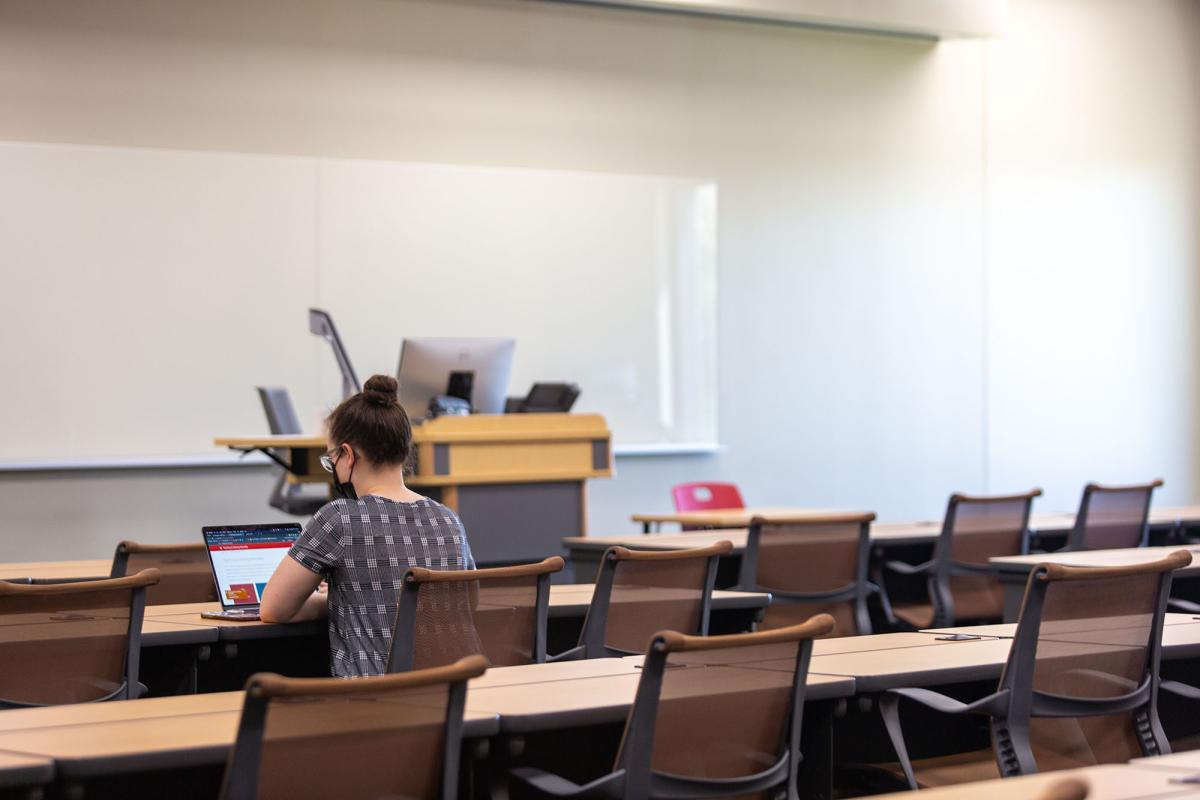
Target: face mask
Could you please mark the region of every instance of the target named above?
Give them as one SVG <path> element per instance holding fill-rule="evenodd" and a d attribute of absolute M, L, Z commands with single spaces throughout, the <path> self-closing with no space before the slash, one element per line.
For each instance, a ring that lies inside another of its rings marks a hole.
<path fill-rule="evenodd" d="M 352 482 L 353 466 L 351 466 L 348 476 L 347 482 L 338 482 L 335 472 L 332 490 L 335 497 L 340 499 L 357 500 L 358 496 Z"/>

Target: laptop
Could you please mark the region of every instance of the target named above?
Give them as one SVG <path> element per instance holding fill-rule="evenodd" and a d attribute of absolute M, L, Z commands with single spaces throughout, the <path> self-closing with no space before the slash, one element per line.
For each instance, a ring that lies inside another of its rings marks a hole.
<path fill-rule="evenodd" d="M 296 523 L 275 523 L 258 525 L 208 526 L 202 528 L 205 545 L 222 610 L 200 613 L 203 618 L 251 621 L 259 619 L 262 593 L 270 577 L 301 533 L 300 525 Z"/>

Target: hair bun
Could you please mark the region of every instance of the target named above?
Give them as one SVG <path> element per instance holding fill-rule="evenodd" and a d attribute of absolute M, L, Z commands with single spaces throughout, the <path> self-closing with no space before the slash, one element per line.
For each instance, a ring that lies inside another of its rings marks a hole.
<path fill-rule="evenodd" d="M 377 374 L 370 377 L 363 386 L 362 395 L 365 400 L 382 405 L 392 405 L 398 403 L 398 383 L 396 379 L 386 375 Z"/>

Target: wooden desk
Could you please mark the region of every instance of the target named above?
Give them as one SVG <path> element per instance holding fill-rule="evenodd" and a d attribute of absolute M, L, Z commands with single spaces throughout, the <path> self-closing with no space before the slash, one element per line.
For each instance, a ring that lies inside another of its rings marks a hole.
<path fill-rule="evenodd" d="M 900 633 L 819 640 L 815 642 L 810 671 L 814 673 L 854 677 L 858 692 L 874 692 L 892 688 L 944 685 L 987 679 L 998 679 L 1010 649 L 1015 625 L 966 626 L 913 633 Z M 1162 658 L 1170 660 L 1200 657 L 1200 621 L 1187 614 L 1169 614 L 1164 627 Z M 960 641 L 937 640 L 940 635 L 962 633 L 984 637 L 979 639 Z"/>
<path fill-rule="evenodd" d="M 920 687 L 998 678 L 1012 642 L 1005 639 L 985 639 L 956 642 L 938 642 L 930 635 L 930 644 L 877 650 L 813 655 L 810 666 L 810 673 L 854 677 L 858 692 L 875 692 L 898 687 Z"/>
<path fill-rule="evenodd" d="M 939 640 L 937 636 L 921 632 L 901 632 L 848 637 L 840 637 L 814 640 L 813 657 L 858 653 L 878 653 L 901 649 L 918 648 L 937 648 L 949 645 L 953 646 L 956 642 Z"/>
<path fill-rule="evenodd" d="M 0 789 L 18 789 L 45 786 L 51 783 L 54 777 L 54 762 L 47 758 L 19 753 L 0 752 Z"/>
<path fill-rule="evenodd" d="M 1000 623 L 984 625 L 961 626 L 933 629 L 925 629 L 920 632 L 924 634 L 946 635 L 962 633 L 1002 638 L 1011 638 L 1015 635 L 1016 623 Z M 1195 625 L 1200 624 L 1200 618 L 1193 614 L 1168 612 L 1164 617 L 1164 627 L 1180 625 Z"/>
<path fill-rule="evenodd" d="M 170 620 L 144 618 L 142 628 L 142 647 L 165 647 L 181 645 L 199 645 L 215 643 L 219 638 L 217 628 L 210 626 L 200 626 L 183 623 L 177 623 Z"/>
<path fill-rule="evenodd" d="M 617 545 L 635 549 L 668 550 L 707 546 L 723 539 L 731 542 L 735 548 L 725 560 L 738 563 L 744 550 L 749 520 L 754 514 L 773 515 L 832 513 L 828 511 L 780 508 L 758 508 L 753 509 L 646 515 L 634 515 L 634 519 L 646 524 L 684 520 L 687 524 L 712 523 L 712 528 L 688 532 L 642 535 L 565 537 L 562 541 L 574 570 L 574 578 L 578 581 L 595 581 L 603 551 Z M 908 522 L 874 522 L 870 528 L 870 540 L 878 548 L 897 548 L 918 545 L 931 545 L 941 533 L 943 523 L 939 520 Z M 1071 513 L 1053 512 L 1031 515 L 1030 531 L 1043 534 L 1066 534 L 1074 524 L 1075 515 Z M 1191 519 L 1200 524 L 1200 506 L 1171 509 L 1161 509 L 1152 513 L 1152 517 L 1167 527 L 1174 527 L 1183 519 Z M 728 577 L 736 571 L 731 567 L 722 572 Z"/>
<path fill-rule="evenodd" d="M 718 509 L 702 511 L 643 514 L 635 514 L 630 518 L 643 526 L 643 533 L 649 533 L 660 528 L 663 523 L 671 523 L 699 528 L 746 528 L 754 516 L 789 518 L 800 518 L 838 514 L 840 510 L 830 509 L 791 507 L 749 507 L 742 509 Z M 926 540 L 936 538 L 942 527 L 942 520 L 923 520 L 925 521 L 873 523 L 872 528 L 882 530 L 882 540 L 916 538 Z M 1053 531 L 1068 530 L 1073 526 L 1075 514 L 1068 512 L 1051 512 L 1031 515 L 1030 529 Z M 1177 509 L 1159 515 L 1173 523 L 1177 521 Z M 1194 507 L 1195 517 L 1200 520 L 1200 506 Z"/>
<path fill-rule="evenodd" d="M 500 716 L 500 731 L 512 733 L 524 733 L 624 721 L 634 697 L 641 674 L 642 655 L 625 658 L 600 658 L 592 661 L 610 662 L 610 666 L 565 671 L 550 680 L 515 681 L 511 676 L 497 675 L 495 680 L 504 680 L 503 685 L 471 685 L 466 708 L 482 711 L 493 711 Z M 844 676 L 809 675 L 809 689 L 805 697 L 811 701 L 853 696 L 854 681 Z M 531 667 L 505 667 L 511 670 L 536 670 L 551 675 L 551 668 L 573 667 L 571 663 L 552 664 L 535 664 Z"/>
<path fill-rule="evenodd" d="M 242 691 L 201 695 L 17 710 L 0 714 L 0 754 L 8 747 L 42 760 L 53 759 L 61 777 L 77 780 L 115 774 L 223 764 L 233 743 L 243 700 Z M 504 730 L 525 731 L 554 730 L 570 722 L 587 726 L 623 720 L 632 702 L 640 672 L 640 659 L 596 659 L 587 661 L 495 668 L 469 683 L 464 731 L 466 738 L 490 737 Z M 851 696 L 855 688 L 853 679 L 813 676 L 809 699 Z M 512 717 L 502 719 L 494 708 L 501 708 Z"/>
<path fill-rule="evenodd" d="M 1164 621 L 1162 644 L 1162 655 L 1164 659 L 1194 658 L 1200 655 L 1200 617 L 1190 614 L 1168 613 Z M 941 635 L 963 634 L 1002 638 L 1011 640 L 1015 634 L 1016 623 L 1003 623 L 994 625 L 968 626 L 931 630 L 922 633 Z M 1107 629 L 1111 628 L 1111 623 L 1107 621 L 1108 625 Z"/>
<path fill-rule="evenodd" d="M 221 619 L 208 619 L 200 616 L 203 611 L 220 611 L 221 607 L 218 602 L 147 606 L 145 613 L 146 622 L 162 623 L 212 630 L 219 641 L 241 641 L 288 637 L 298 637 L 325 634 L 328 624 L 325 619 L 296 623 L 268 623 L 260 621 L 241 621 Z"/>
<path fill-rule="evenodd" d="M 172 657 L 171 663 L 159 667 L 158 672 L 191 678 L 191 690 L 177 682 L 175 691 L 212 691 L 238 688 L 253 671 L 277 671 L 292 674 L 325 674 L 327 660 L 321 661 L 318 651 L 324 652 L 328 624 L 326 620 L 281 624 L 252 621 L 213 620 L 200 617 L 202 611 L 220 609 L 216 603 L 149 606 L 145 611 L 143 659 L 162 650 L 161 663 Z M 594 588 L 591 584 L 564 584 L 551 586 L 547 642 L 548 652 L 555 653 L 565 651 L 577 643 Z M 717 591 L 713 596 L 710 630 L 715 634 L 748 631 L 770 602 L 770 594 Z M 209 661 L 197 664 L 195 649 L 150 648 L 157 645 L 180 644 L 202 645 L 223 642 Z M 148 681 L 157 694 L 158 687 Z"/>
<path fill-rule="evenodd" d="M 202 618 L 200 612 L 221 610 L 219 603 L 203 603 L 148 606 L 145 612 L 144 637 L 148 629 L 164 633 L 176 626 L 212 629 L 218 640 L 225 641 L 302 636 L 326 633 L 327 620 L 296 623 L 274 623 Z M 551 586 L 549 602 L 549 618 L 554 619 L 576 619 L 581 622 L 589 608 L 595 584 L 561 584 Z M 713 592 L 712 607 L 714 612 L 747 610 L 760 611 L 771 602 L 770 593 L 759 593 L 717 590 Z"/>
<path fill-rule="evenodd" d="M 698 511 L 645 514 L 633 514 L 631 520 L 643 524 L 643 533 L 648 533 L 666 523 L 673 523 L 700 528 L 746 528 L 754 516 L 773 517 L 802 518 L 832 515 L 845 512 L 843 510 L 816 508 L 790 507 L 748 507 L 739 509 L 717 509 Z"/>
<path fill-rule="evenodd" d="M 242 691 L 189 696 L 18 710 L 22 717 L 0 730 L 0 751 L 6 747 L 53 761 L 59 777 L 77 780 L 106 775 L 137 773 L 155 769 L 169 769 L 224 764 L 235 738 L 243 699 Z M 470 710 L 464 716 L 464 737 L 473 738 L 492 736 L 500 729 L 495 714 Z"/>
<path fill-rule="evenodd" d="M 1131 765 L 1140 767 L 1162 769 L 1179 772 L 1192 773 L 1200 773 L 1200 751 L 1192 750 L 1167 755 L 1141 758 L 1130 761 Z"/>
<path fill-rule="evenodd" d="M 112 559 L 90 559 L 84 560 L 50 561 L 40 562 L 14 562 L 0 563 L 0 580 L 13 581 L 24 579 L 52 580 L 57 579 L 97 579 L 108 578 L 111 571 Z"/>
<path fill-rule="evenodd" d="M 466 527 L 475 559 L 481 566 L 534 561 L 558 551 L 561 536 L 586 534 L 586 480 L 612 476 L 611 434 L 603 417 L 595 414 L 510 414 L 435 418 L 413 427 L 415 463 L 407 484 L 456 510 Z M 289 471 L 289 480 L 300 482 L 329 482 L 329 475 L 319 466 L 319 457 L 327 448 L 326 436 L 322 435 L 222 437 L 213 440 L 216 445 L 238 450 L 282 451 L 288 455 L 279 459 Z"/>
<path fill-rule="evenodd" d="M 595 581 L 604 551 L 613 546 L 621 546 L 642 550 L 672 550 L 703 547 L 728 539 L 733 545 L 732 553 L 722 559 L 722 571 L 727 580 L 736 577 L 736 565 L 745 549 L 747 529 L 743 527 L 698 530 L 692 532 L 623 536 L 608 536 L 566 537 L 561 542 L 567 551 L 576 581 Z M 915 544 L 930 544 L 940 533 L 941 523 L 918 522 L 914 523 L 874 523 L 870 530 L 871 542 L 883 546 L 892 547 Z"/>
<path fill-rule="evenodd" d="M 988 560 L 997 570 L 1004 588 L 1004 621 L 1015 622 L 1018 616 L 1029 572 L 1040 563 L 1051 563 L 1081 567 L 1105 567 L 1141 564 L 1159 560 L 1181 549 L 1200 550 L 1200 547 L 1180 546 L 1151 547 L 1062 552 L 993 558 Z M 1193 560 L 1192 565 L 1176 571 L 1176 577 L 1200 575 L 1200 562 Z"/>
<path fill-rule="evenodd" d="M 1036 798 L 1051 785 L 1067 777 L 1081 778 L 1089 784 L 1088 800 L 1149 800 L 1153 798 L 1196 798 L 1196 787 L 1170 782 L 1170 771 L 1160 770 L 1157 775 L 1140 760 L 1127 765 L 1107 765 L 962 784 L 938 788 L 921 789 L 919 796 L 931 800 L 1012 800 L 1016 798 Z M 886 795 L 896 799 L 902 795 Z"/>

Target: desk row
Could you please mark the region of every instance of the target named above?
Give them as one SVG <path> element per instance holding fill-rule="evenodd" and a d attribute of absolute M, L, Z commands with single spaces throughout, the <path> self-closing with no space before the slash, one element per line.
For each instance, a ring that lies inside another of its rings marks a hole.
<path fill-rule="evenodd" d="M 0 783 L 47 779 L 51 765 L 55 779 L 66 784 L 126 780 L 136 773 L 198 770 L 215 782 L 232 745 L 243 700 L 243 692 L 220 693 L 7 711 L 0 713 Z M 641 674 L 642 656 L 495 668 L 470 682 L 467 695 L 464 736 L 474 742 L 493 741 L 485 748 L 468 743 L 463 752 L 467 757 L 503 762 L 485 767 L 494 770 L 535 759 L 543 766 L 561 766 L 562 742 L 606 742 L 596 750 L 608 748 L 630 710 Z M 845 699 L 857 694 L 866 699 L 893 687 L 965 685 L 997 679 L 1007 658 L 1011 639 L 989 638 L 982 629 L 973 640 L 953 641 L 934 631 L 817 640 L 813 646 L 806 699 L 811 708 L 805 712 L 806 752 L 830 752 L 830 742 L 837 739 L 833 721 L 848 714 Z M 1164 658 L 1170 661 L 1200 657 L 1200 621 L 1188 615 L 1171 614 L 1164 628 Z M 832 758 L 805 758 L 806 781 L 827 786 Z"/>

